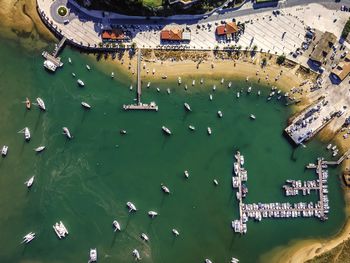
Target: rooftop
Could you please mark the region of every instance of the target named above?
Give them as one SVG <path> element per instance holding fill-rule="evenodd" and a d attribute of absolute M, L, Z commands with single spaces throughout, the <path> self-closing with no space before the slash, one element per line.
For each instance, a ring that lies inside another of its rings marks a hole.
<path fill-rule="evenodd" d="M 332 33 L 329 32 L 325 32 L 321 37 L 317 44 L 316 44 L 314 49 L 311 54 L 310 59 L 311 59 L 317 62 L 322 63 L 324 59 L 327 55 L 336 41 L 337 40 L 336 36 Z"/>
<path fill-rule="evenodd" d="M 235 22 L 229 22 L 224 25 L 221 25 L 216 28 L 216 34 L 220 36 L 222 35 L 226 35 L 235 33 L 239 31 L 239 28 Z"/>
<path fill-rule="evenodd" d="M 347 77 L 350 72 L 350 62 L 340 62 L 337 66 L 337 67 L 332 70 L 332 74 L 336 75 L 342 82 L 346 77 Z"/>

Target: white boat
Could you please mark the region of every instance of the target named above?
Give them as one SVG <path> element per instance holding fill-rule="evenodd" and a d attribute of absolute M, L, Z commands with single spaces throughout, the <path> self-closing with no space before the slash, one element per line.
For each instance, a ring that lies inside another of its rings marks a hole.
<path fill-rule="evenodd" d="M 92 70 L 91 69 L 89 65 L 86 65 L 86 67 L 88 70 Z"/>
<path fill-rule="evenodd" d="M 151 84 L 151 82 L 148 82 L 147 84 L 147 88 L 149 88 Z"/>
<path fill-rule="evenodd" d="M 70 57 L 69 56 L 68 61 L 71 65 L 72 61 Z"/>
<path fill-rule="evenodd" d="M 209 94 L 209 98 L 211 102 L 213 99 L 213 98 L 212 94 Z"/>
<path fill-rule="evenodd" d="M 213 88 L 212 88 L 214 92 L 216 89 L 216 85 L 213 85 Z"/>
<path fill-rule="evenodd" d="M 191 108 L 189 104 L 188 103 L 184 103 L 184 106 L 187 111 L 191 111 Z"/>
<path fill-rule="evenodd" d="M 57 68 L 57 66 L 52 62 L 48 60 L 45 60 L 43 64 L 44 66 L 44 67 L 53 72 L 55 72 L 55 71 Z"/>
<path fill-rule="evenodd" d="M 81 102 L 81 104 L 84 108 L 89 109 L 91 109 L 91 107 L 88 103 L 84 102 Z"/>
<path fill-rule="evenodd" d="M 46 147 L 44 146 L 40 146 L 34 149 L 34 151 L 38 153 L 43 151 L 43 149 L 44 151 Z"/>
<path fill-rule="evenodd" d="M 186 84 L 184 88 L 186 91 L 188 88 L 188 86 Z"/>
<path fill-rule="evenodd" d="M 195 131 L 196 129 L 197 128 L 192 125 L 189 125 L 188 127 L 191 131 Z"/>
<path fill-rule="evenodd" d="M 210 136 L 212 133 L 212 131 L 210 127 L 209 128 L 208 126 L 207 131 Z"/>
<path fill-rule="evenodd" d="M 36 100 L 40 109 L 44 111 L 46 110 L 45 104 L 43 100 L 39 97 L 37 98 L 36 99 Z"/>
<path fill-rule="evenodd" d="M 72 137 L 68 128 L 67 127 L 63 127 L 63 134 L 65 134 L 68 139 L 72 139 Z"/>
<path fill-rule="evenodd" d="M 172 229 L 172 233 L 176 236 L 179 236 L 179 234 L 178 230 L 174 229 Z"/>
<path fill-rule="evenodd" d="M 59 221 L 59 224 L 57 221 L 53 226 L 53 228 L 56 234 L 59 238 L 60 239 L 65 237 L 68 233 L 68 231 L 62 222 L 63 221 Z"/>
<path fill-rule="evenodd" d="M 95 248 L 91 249 L 93 248 L 90 249 L 89 257 L 90 257 L 88 262 L 90 263 L 93 262 L 97 262 L 97 249 Z"/>
<path fill-rule="evenodd" d="M 249 86 L 247 92 L 250 93 L 252 89 L 251 85 L 250 88 Z"/>
<path fill-rule="evenodd" d="M 224 78 L 221 79 L 221 84 L 225 83 L 224 82 Z"/>
<path fill-rule="evenodd" d="M 255 120 L 256 118 L 256 116 L 252 114 L 250 116 L 251 119 Z"/>
<path fill-rule="evenodd" d="M 136 260 L 141 260 L 141 258 L 138 250 L 136 249 L 134 249 L 132 253 Z"/>
<path fill-rule="evenodd" d="M 240 160 L 240 165 L 243 166 L 244 164 L 244 156 L 242 155 L 240 155 L 240 159 L 239 162 Z"/>
<path fill-rule="evenodd" d="M 4 145 L 2 148 L 1 153 L 2 156 L 6 156 L 8 152 L 8 146 Z"/>
<path fill-rule="evenodd" d="M 112 224 L 113 224 L 114 230 L 114 232 L 122 230 L 121 229 L 119 222 L 116 220 L 114 220 Z"/>
<path fill-rule="evenodd" d="M 222 112 L 219 110 L 217 113 L 219 117 L 220 118 L 224 117 L 223 116 Z"/>
<path fill-rule="evenodd" d="M 25 182 L 26 185 L 29 189 L 31 187 L 34 181 L 34 178 L 36 177 L 32 176 L 29 180 Z"/>
<path fill-rule="evenodd" d="M 192 81 L 192 86 L 196 85 L 195 84 L 195 80 Z"/>
<path fill-rule="evenodd" d="M 77 82 L 79 86 L 83 87 L 85 85 L 83 81 L 80 79 L 78 79 Z"/>
<path fill-rule="evenodd" d="M 152 74 L 156 74 L 154 73 L 156 72 L 154 68 L 152 70 Z"/>
<path fill-rule="evenodd" d="M 20 131 L 19 132 L 19 133 L 23 133 L 24 135 L 25 140 L 28 141 L 29 141 L 31 137 L 29 128 L 27 127 L 26 127 Z"/>
<path fill-rule="evenodd" d="M 180 85 L 182 82 L 181 77 L 178 77 L 178 84 Z"/>
<path fill-rule="evenodd" d="M 23 237 L 22 243 L 21 241 L 22 244 L 25 243 L 27 244 L 32 241 L 35 237 L 35 233 L 31 232 L 27 234 Z"/>
<path fill-rule="evenodd" d="M 202 85 L 204 81 L 203 78 L 201 78 L 200 82 Z"/>
<path fill-rule="evenodd" d="M 76 77 L 76 75 L 73 71 L 72 76 L 75 77 Z"/>
<path fill-rule="evenodd" d="M 129 209 L 129 212 L 136 211 L 137 211 L 137 208 L 136 207 L 132 202 L 128 201 L 127 204 L 126 204 Z"/>
<path fill-rule="evenodd" d="M 238 163 L 235 162 L 234 165 L 234 171 L 236 175 L 238 175 L 239 169 Z"/>
<path fill-rule="evenodd" d="M 257 94 L 258 94 L 259 97 L 261 95 L 261 91 L 259 89 Z"/>
<path fill-rule="evenodd" d="M 232 84 L 232 82 L 229 82 L 228 87 L 229 88 L 231 88 Z"/>
<path fill-rule="evenodd" d="M 157 212 L 153 211 L 149 211 L 148 214 L 151 218 L 153 218 L 157 216 L 159 214 Z"/>
<path fill-rule="evenodd" d="M 162 126 L 162 128 L 163 132 L 167 134 L 167 135 L 171 135 L 172 134 L 170 130 L 171 129 L 166 128 L 168 127 Z"/>
<path fill-rule="evenodd" d="M 142 239 L 147 242 L 149 241 L 149 237 L 144 233 L 142 233 L 141 236 Z"/>
<path fill-rule="evenodd" d="M 214 185 L 218 185 L 218 182 L 215 178 L 213 181 Z"/>
<path fill-rule="evenodd" d="M 156 88 L 157 92 L 160 92 L 160 89 L 158 88 Z"/>
<path fill-rule="evenodd" d="M 232 257 L 231 259 L 231 263 L 237 263 L 240 261 L 236 258 Z"/>
<path fill-rule="evenodd" d="M 237 95 L 236 95 L 238 99 L 240 96 L 240 92 L 237 92 Z"/>
<path fill-rule="evenodd" d="M 169 88 L 167 88 L 167 94 L 170 94 L 171 92 Z"/>
<path fill-rule="evenodd" d="M 205 259 L 205 263 L 211 263 L 213 262 L 209 259 Z"/>
<path fill-rule="evenodd" d="M 170 194 L 170 192 L 169 188 L 162 184 L 161 185 L 161 189 L 162 189 L 164 193 Z"/>
<path fill-rule="evenodd" d="M 114 76 L 114 72 L 111 73 L 111 78 L 114 78 L 115 74 Z"/>
<path fill-rule="evenodd" d="M 188 178 L 189 178 L 189 173 L 186 169 L 184 172 L 185 177 Z"/>

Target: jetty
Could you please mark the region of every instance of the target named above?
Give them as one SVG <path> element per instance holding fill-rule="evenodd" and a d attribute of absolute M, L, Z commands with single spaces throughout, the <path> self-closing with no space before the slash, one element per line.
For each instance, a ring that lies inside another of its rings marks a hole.
<path fill-rule="evenodd" d="M 149 104 L 141 102 L 142 91 L 141 72 L 141 50 L 138 51 L 137 64 L 137 88 L 136 99 L 137 103 L 135 104 L 124 104 L 123 107 L 124 110 L 145 110 L 158 111 L 158 107 L 156 103 L 154 102 L 149 103 Z"/>
<path fill-rule="evenodd" d="M 62 61 L 61 63 L 61 59 L 58 55 L 61 50 L 64 46 L 65 43 L 67 39 L 66 37 L 63 37 L 59 43 L 56 46 L 51 55 L 48 51 L 43 51 L 42 56 L 46 59 L 44 62 L 44 67 L 53 72 L 55 72 L 58 67 L 62 67 L 63 65 Z"/>

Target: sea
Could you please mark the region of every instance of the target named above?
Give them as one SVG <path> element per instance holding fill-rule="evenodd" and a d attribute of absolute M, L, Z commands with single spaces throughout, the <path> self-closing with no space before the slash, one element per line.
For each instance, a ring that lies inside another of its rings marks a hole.
<path fill-rule="evenodd" d="M 302 202 L 317 201 L 317 195 L 285 197 L 282 187 L 287 179 L 306 180 L 316 179 L 315 172 L 304 168 L 319 157 L 331 158 L 330 152 L 326 150 L 325 143 L 315 138 L 306 144 L 306 148 L 293 146 L 283 132 L 293 108 L 282 99 L 266 100 L 270 87 L 240 79 L 226 78 L 224 85 L 220 84 L 221 77 L 204 77 L 204 83 L 200 84 L 201 76 L 183 76 L 181 86 L 174 80 L 164 80 L 154 77 L 148 89 L 144 80 L 142 100 L 145 104 L 155 100 L 159 107 L 159 112 L 127 112 L 122 109 L 123 104 L 135 103 L 136 76 L 129 76 L 114 66 L 67 47 L 60 54 L 65 65 L 53 74 L 43 68 L 42 50 L 27 50 L 15 41 L 0 39 L 0 55 L 2 62 L 0 68 L 0 146 L 9 145 L 8 155 L 0 160 L 0 262 L 88 262 L 90 248 L 97 248 L 99 262 L 127 263 L 135 261 L 131 251 L 138 249 L 143 262 L 166 263 L 196 263 L 209 259 L 213 262 L 229 262 L 232 256 L 243 262 L 259 262 L 264 254 L 279 246 L 287 246 L 291 242 L 312 238 L 329 238 L 340 230 L 345 220 L 343 191 L 341 187 L 339 168 L 329 168 L 329 187 L 330 211 L 328 220 L 324 222 L 314 218 L 249 220 L 247 235 L 236 234 L 231 227 L 231 221 L 239 217 L 238 205 L 231 181 L 235 151 L 239 150 L 245 157 L 245 167 L 248 172 L 248 194 L 245 202 Z M 69 231 L 67 238 L 60 239 L 54 234 L 53 225 L 61 220 Z M 21 244 L 22 237 L 29 232 L 36 232 L 36 238 L 27 245 Z M 37 97 L 44 99 L 47 111 L 43 112 L 34 104 Z M 21 130 L 28 126 L 32 139 L 26 143 Z M 73 137 L 70 141 L 62 134 L 62 127 L 68 127 Z M 130 200 L 138 209 L 131 214 L 125 205 Z M 121 232 L 113 232 L 112 221 L 117 220 L 121 226 Z M 35 175 L 34 185 L 29 189 L 23 183 Z M 166 136 L 160 128 L 164 125 L 172 131 L 172 136 Z M 85 111 L 81 105 L 82 100 L 89 103 L 93 109 Z M 31 110 L 27 110 L 24 102 L 27 97 L 33 102 Z M 45 144 L 46 150 L 38 154 L 33 149 Z M 147 213 L 151 210 L 158 212 L 158 216 L 152 220 Z M 169 196 L 162 192 L 161 183 L 171 190 Z M 84 88 L 77 86 L 77 77 L 85 82 Z M 140 238 L 141 232 L 148 235 L 149 243 Z M 184 102 L 191 106 L 192 112 L 185 112 Z M 177 229 L 181 235 L 175 237 L 171 229 Z M 189 130 L 188 125 L 195 125 L 196 131 Z M 187 180 L 183 174 L 186 169 L 190 175 Z M 208 136 L 207 127 L 211 127 L 213 133 Z M 247 93 L 247 87 L 252 85 L 252 93 Z M 223 114 L 222 119 L 216 114 L 220 110 Z M 196 85 L 192 87 L 192 79 L 196 79 Z M 122 135 L 120 130 L 126 130 L 128 134 Z M 213 182 L 215 178 L 219 182 L 216 187 Z M 230 80 L 233 87 L 226 88 Z M 256 116 L 255 121 L 250 118 L 251 114 Z M 91 71 L 86 69 L 86 64 L 90 65 Z M 113 70 L 116 78 L 110 78 Z M 51 43 L 47 49 L 54 49 Z M 70 56 L 72 64 L 67 63 Z M 261 96 L 256 95 L 261 89 Z"/>

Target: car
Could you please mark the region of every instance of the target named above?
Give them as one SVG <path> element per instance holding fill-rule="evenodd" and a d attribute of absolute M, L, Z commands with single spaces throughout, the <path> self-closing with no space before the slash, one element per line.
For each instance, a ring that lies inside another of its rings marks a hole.
<path fill-rule="evenodd" d="M 70 21 L 67 19 L 64 20 L 64 25 L 67 25 Z"/>

